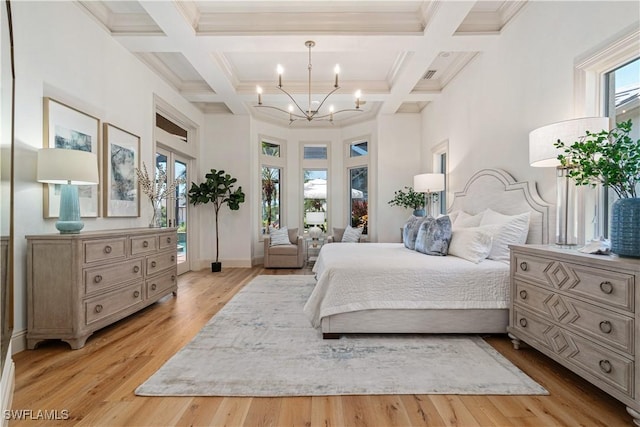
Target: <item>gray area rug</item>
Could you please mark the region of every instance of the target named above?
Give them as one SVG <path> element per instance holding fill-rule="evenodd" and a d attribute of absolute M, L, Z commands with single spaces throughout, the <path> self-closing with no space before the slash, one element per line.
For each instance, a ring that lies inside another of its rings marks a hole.
<path fill-rule="evenodd" d="M 313 276 L 259 276 L 246 286 L 209 321 L 193 340 L 176 354 L 148 380 L 136 390 L 136 394 L 148 396 L 301 396 L 379 394 L 547 394 L 546 390 L 513 365 L 479 337 L 454 335 L 349 335 L 337 340 L 323 340 L 321 332 L 311 326 L 302 309 L 315 283 Z"/>

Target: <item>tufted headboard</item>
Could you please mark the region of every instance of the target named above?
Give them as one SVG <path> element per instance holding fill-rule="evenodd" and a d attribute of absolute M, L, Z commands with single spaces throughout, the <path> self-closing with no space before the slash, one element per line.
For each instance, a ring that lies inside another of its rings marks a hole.
<path fill-rule="evenodd" d="M 471 176 L 462 191 L 454 193 L 454 199 L 449 211 L 462 210 L 471 214 L 479 213 L 488 208 L 500 213 L 510 215 L 520 214 L 529 211 L 531 212 L 529 231 L 526 243 L 537 244 L 547 244 L 549 240 L 549 210 L 551 205 L 543 200 L 538 193 L 534 183 L 526 182 L 517 182 L 508 172 L 498 169 L 483 169 Z"/>

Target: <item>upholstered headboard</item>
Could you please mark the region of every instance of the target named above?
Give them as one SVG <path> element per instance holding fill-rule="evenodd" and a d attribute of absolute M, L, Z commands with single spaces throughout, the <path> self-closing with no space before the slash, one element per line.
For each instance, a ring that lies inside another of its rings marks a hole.
<path fill-rule="evenodd" d="M 539 244 L 547 244 L 549 240 L 549 210 L 551 205 L 543 200 L 538 194 L 535 184 L 528 182 L 517 182 L 508 172 L 498 169 L 484 169 L 475 173 L 468 181 L 462 191 L 454 193 L 454 199 L 449 211 L 462 210 L 471 214 L 479 213 L 488 208 L 500 213 L 510 215 L 520 214 L 529 211 L 531 212 L 529 231 L 526 243 Z"/>

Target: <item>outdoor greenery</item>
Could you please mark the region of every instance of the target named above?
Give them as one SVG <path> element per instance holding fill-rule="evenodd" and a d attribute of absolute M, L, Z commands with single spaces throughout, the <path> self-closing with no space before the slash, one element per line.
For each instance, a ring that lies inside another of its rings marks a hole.
<path fill-rule="evenodd" d="M 280 170 L 276 168 L 262 167 L 262 178 L 261 182 L 262 188 L 262 199 L 264 204 L 263 211 L 263 223 L 266 230 L 277 221 L 279 220 L 279 204 L 277 203 L 279 199 L 278 193 L 279 187 L 279 180 Z"/>
<path fill-rule="evenodd" d="M 245 195 L 242 190 L 241 186 L 234 190 L 234 185 L 238 180 L 232 177 L 223 170 L 210 169 L 212 170 L 205 175 L 205 181 L 199 184 L 193 183 L 189 192 L 189 200 L 194 206 L 211 202 L 213 205 L 215 217 L 216 245 L 216 263 L 219 263 L 219 223 L 218 219 L 220 210 L 224 205 L 228 206 L 230 210 L 239 210 L 240 206 L 245 200 Z"/>
<path fill-rule="evenodd" d="M 588 132 L 576 142 L 568 143 L 559 140 L 554 144 L 556 148 L 563 150 L 564 154 L 559 155 L 558 158 L 563 166 L 569 167 L 568 175 L 575 180 L 577 185 L 590 185 L 594 186 L 599 182 L 604 186 L 610 188 L 621 198 L 637 198 L 636 189 L 637 185 L 640 181 L 640 140 L 634 141 L 629 135 L 633 123 L 629 120 L 617 124 L 616 128 L 610 131 L 604 130 L 597 133 Z"/>
<path fill-rule="evenodd" d="M 394 206 L 398 206 L 412 209 L 416 210 L 424 208 L 424 204 L 425 202 L 423 194 L 415 192 L 412 187 L 405 186 L 404 189 L 398 190 L 394 192 L 394 198 L 388 202 L 389 205 Z"/>

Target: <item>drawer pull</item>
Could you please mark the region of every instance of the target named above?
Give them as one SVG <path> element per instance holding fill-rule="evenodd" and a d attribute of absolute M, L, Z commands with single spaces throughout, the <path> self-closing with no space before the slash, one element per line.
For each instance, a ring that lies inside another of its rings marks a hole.
<path fill-rule="evenodd" d="M 156 284 L 152 284 L 151 286 L 151 290 L 155 291 L 157 287 L 157 286 Z"/>
<path fill-rule="evenodd" d="M 143 247 L 146 248 L 149 246 L 149 242 L 145 240 L 144 242 L 143 240 Z"/>
<path fill-rule="evenodd" d="M 520 318 L 519 321 L 520 326 L 525 327 L 527 327 L 528 322 L 527 321 L 525 318 Z"/>
<path fill-rule="evenodd" d="M 156 267 L 156 261 L 152 261 L 151 263 L 151 267 L 153 268 Z"/>
<path fill-rule="evenodd" d="M 521 262 L 520 265 L 520 267 L 522 271 L 526 271 L 528 270 L 528 266 L 527 262 Z"/>
<path fill-rule="evenodd" d="M 96 283 L 100 283 L 102 281 L 103 277 L 100 275 L 96 275 L 94 278 L 94 282 Z"/>
<path fill-rule="evenodd" d="M 106 254 L 110 254 L 112 251 L 112 247 L 108 245 L 106 247 L 105 245 L 104 251 Z"/>
<path fill-rule="evenodd" d="M 134 265 L 133 271 L 134 273 L 138 273 L 140 270 L 140 268 L 137 264 L 135 267 Z"/>
<path fill-rule="evenodd" d="M 99 304 L 95 306 L 94 311 L 97 313 L 101 313 L 103 309 L 103 306 L 100 304 Z"/>
<path fill-rule="evenodd" d="M 607 281 L 604 281 L 600 283 L 600 288 L 603 293 L 607 294 L 611 294 L 613 290 L 613 286 L 611 282 Z"/>
<path fill-rule="evenodd" d="M 134 298 L 138 298 L 140 296 L 140 292 L 136 290 L 133 294 Z"/>
<path fill-rule="evenodd" d="M 167 237 L 166 241 L 167 239 L 167 243 L 171 243 L 171 237 Z"/>
<path fill-rule="evenodd" d="M 519 292 L 520 298 L 524 300 L 527 299 L 528 295 L 526 290 L 522 290 Z"/>
<path fill-rule="evenodd" d="M 599 362 L 599 366 L 602 372 L 607 373 L 611 373 L 612 369 L 612 367 L 611 363 L 607 360 L 600 360 Z"/>
<path fill-rule="evenodd" d="M 608 334 L 612 332 L 612 325 L 610 321 L 602 321 L 599 323 L 599 327 L 602 332 L 606 334 Z"/>
<path fill-rule="evenodd" d="M 171 258 L 171 262 L 175 262 L 175 255 L 172 255 Z"/>
<path fill-rule="evenodd" d="M 176 276 L 174 275 L 171 276 L 171 281 L 174 282 L 176 278 Z"/>

